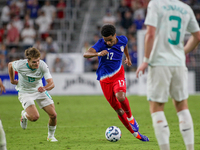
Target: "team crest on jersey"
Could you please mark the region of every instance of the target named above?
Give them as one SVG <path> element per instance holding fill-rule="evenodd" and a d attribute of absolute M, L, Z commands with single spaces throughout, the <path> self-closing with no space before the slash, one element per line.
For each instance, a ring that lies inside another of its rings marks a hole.
<path fill-rule="evenodd" d="M 110 48 L 106 49 L 108 50 L 112 49 Z"/>
<path fill-rule="evenodd" d="M 120 48 L 123 53 L 124 51 L 124 46 L 121 46 Z"/>

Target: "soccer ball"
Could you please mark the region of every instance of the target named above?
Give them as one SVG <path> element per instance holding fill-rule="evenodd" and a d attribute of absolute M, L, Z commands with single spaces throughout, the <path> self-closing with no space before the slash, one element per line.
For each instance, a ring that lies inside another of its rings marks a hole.
<path fill-rule="evenodd" d="M 115 142 L 119 140 L 120 140 L 121 136 L 121 131 L 118 127 L 114 126 L 111 126 L 107 128 L 105 134 L 106 139 L 111 142 Z"/>

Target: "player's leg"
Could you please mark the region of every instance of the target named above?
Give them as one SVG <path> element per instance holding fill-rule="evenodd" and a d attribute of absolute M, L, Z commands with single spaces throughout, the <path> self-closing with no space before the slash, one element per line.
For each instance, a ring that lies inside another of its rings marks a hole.
<path fill-rule="evenodd" d="M 186 67 L 176 67 L 174 70 L 174 75 L 172 81 L 172 87 L 170 93 L 174 103 L 177 113 L 179 121 L 179 128 L 183 138 L 187 150 L 194 150 L 194 134 L 193 123 L 191 115 L 189 111 L 187 102 L 188 94 L 188 84 L 187 86 L 188 80 L 188 72 Z"/>
<path fill-rule="evenodd" d="M 23 129 L 26 129 L 27 127 L 28 120 L 31 121 L 37 121 L 39 118 L 39 113 L 35 105 L 34 101 L 36 98 L 37 93 L 28 94 L 26 93 L 22 93 L 24 94 L 19 93 L 19 99 L 21 103 L 23 108 L 25 109 L 23 111 L 22 109 L 21 115 L 20 124 Z"/>
<path fill-rule="evenodd" d="M 0 121 L 0 150 L 7 150 L 6 145 L 6 138 L 5 134 L 1 120 Z"/>
<path fill-rule="evenodd" d="M 58 140 L 54 137 L 55 129 L 56 131 L 57 119 L 57 115 L 56 113 L 54 104 L 51 104 L 43 108 L 44 112 L 45 110 L 49 116 L 48 131 L 48 135 L 47 140 L 52 142 L 56 142 Z"/>
<path fill-rule="evenodd" d="M 54 103 L 51 97 L 46 90 L 45 92 L 41 93 L 40 94 L 37 100 L 36 101 L 40 108 L 42 108 L 49 116 L 48 130 L 48 134 L 47 141 L 53 142 L 57 142 L 58 140 L 54 137 L 55 129 L 56 131 L 57 119 L 57 115 L 55 109 Z"/>
<path fill-rule="evenodd" d="M 174 104 L 176 108 L 177 112 L 177 114 L 179 121 L 179 128 L 183 138 L 187 150 L 194 150 L 194 136 L 193 121 L 189 110 L 187 106 L 188 106 L 187 104 L 187 100 L 184 100 L 179 102 L 174 100 Z"/>
<path fill-rule="evenodd" d="M 131 108 L 130 107 L 129 102 L 126 96 L 126 84 L 125 79 L 120 79 L 122 80 L 117 80 L 113 85 L 114 92 L 117 99 L 120 103 L 122 108 L 125 112 L 127 116 L 127 118 L 130 124 L 135 132 L 138 132 L 139 128 L 139 126 L 132 114 L 131 112 Z"/>
<path fill-rule="evenodd" d="M 149 100 L 151 117 L 152 117 L 152 122 L 156 138 L 158 142 L 158 144 L 161 150 L 169 150 L 170 148 L 169 139 L 170 133 L 168 125 L 164 112 L 164 103 L 168 101 L 169 89 L 171 74 L 171 73 L 168 67 L 149 67 L 148 69 L 147 88 L 147 99 Z"/>

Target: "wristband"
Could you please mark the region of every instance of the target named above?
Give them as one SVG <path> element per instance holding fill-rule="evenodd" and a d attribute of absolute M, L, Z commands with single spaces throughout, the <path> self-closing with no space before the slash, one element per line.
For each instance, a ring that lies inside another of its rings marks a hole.
<path fill-rule="evenodd" d="M 99 52 L 98 55 L 99 56 L 101 52 Z"/>
<path fill-rule="evenodd" d="M 143 62 L 149 63 L 149 59 L 146 57 L 144 57 L 143 60 Z"/>

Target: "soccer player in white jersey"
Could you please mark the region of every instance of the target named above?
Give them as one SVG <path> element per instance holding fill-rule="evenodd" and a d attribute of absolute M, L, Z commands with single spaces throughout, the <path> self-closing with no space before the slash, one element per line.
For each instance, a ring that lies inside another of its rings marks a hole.
<path fill-rule="evenodd" d="M 0 118 L 0 150 L 7 150 L 6 145 L 6 139 L 5 134 L 1 120 Z M 1 95 L 3 91 L 5 94 L 6 91 L 1 79 L 0 80 L 0 95 Z"/>
<path fill-rule="evenodd" d="M 42 108 L 49 116 L 48 130 L 48 134 L 47 141 L 54 142 L 58 141 L 57 140 L 54 136 L 55 131 L 56 129 L 57 119 L 57 115 L 55 110 L 54 103 L 51 97 L 48 93 L 47 91 L 48 91 L 54 88 L 54 83 L 51 75 L 49 71 L 48 67 L 44 61 L 40 60 L 40 54 L 39 50 L 33 47 L 31 47 L 26 50 L 25 51 L 25 55 L 27 59 L 19 60 L 11 62 L 8 65 L 8 69 L 11 83 L 17 85 L 16 89 L 18 92 L 18 97 L 24 109 L 21 113 L 21 119 L 20 123 L 22 128 L 25 129 L 27 128 L 27 124 L 28 120 L 33 122 L 38 120 L 39 118 L 39 113 L 35 105 L 35 100 L 41 109 Z M 44 75 L 45 79 L 47 83 L 44 87 L 41 80 Z M 18 72 L 18 80 L 15 80 L 15 74 L 14 70 Z"/>
<path fill-rule="evenodd" d="M 168 99 L 169 94 L 173 100 L 176 109 L 179 122 L 179 127 L 187 150 L 194 150 L 194 136 L 193 123 L 191 115 L 189 111 L 187 102 L 188 94 L 187 85 L 188 79 L 187 75 L 188 71 L 185 64 L 185 53 L 189 52 L 195 48 L 200 40 L 200 35 L 199 26 L 195 18 L 194 14 L 192 10 L 189 6 L 178 0 L 151 0 L 148 5 L 147 14 L 145 21 L 145 25 L 147 26 L 147 31 L 145 37 L 145 51 L 143 63 L 139 66 L 136 72 L 137 77 L 141 74 L 139 73 L 143 73 L 148 66 L 147 89 L 147 98 L 149 102 L 150 106 L 150 111 L 151 115 L 156 138 L 157 138 L 158 143 L 161 150 L 170 150 L 169 139 L 170 133 L 167 121 L 164 112 L 164 106 Z M 191 37 L 184 48 L 184 38 L 186 31 L 191 32 Z"/>

